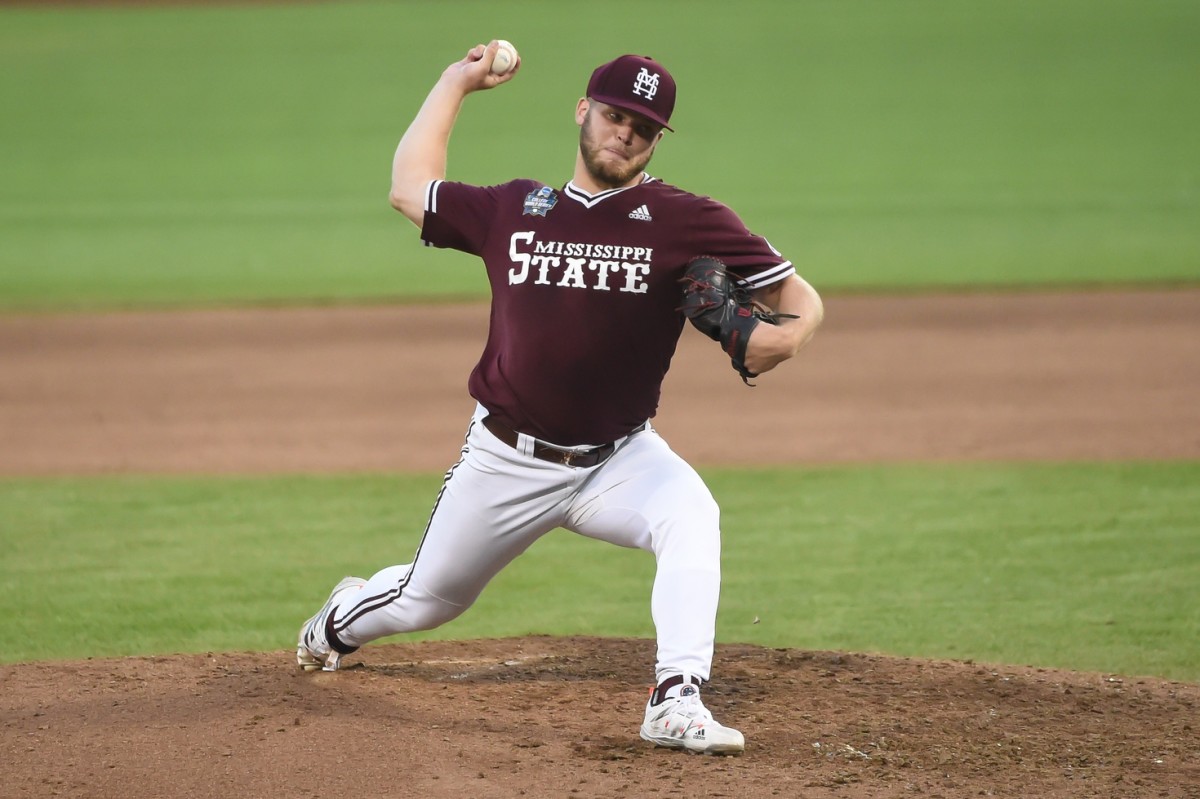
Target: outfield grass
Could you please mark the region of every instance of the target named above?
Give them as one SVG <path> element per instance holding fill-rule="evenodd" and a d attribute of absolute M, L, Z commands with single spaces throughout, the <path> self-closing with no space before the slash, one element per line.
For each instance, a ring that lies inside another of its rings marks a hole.
<path fill-rule="evenodd" d="M 650 52 L 670 65 L 681 85 L 676 125 L 651 170 L 668 180 L 731 203 L 823 289 L 1200 281 L 1200 113 L 1195 76 L 1200 73 L 1200 5 L 1188 0 L 982 0 L 972 3 L 674 0 L 652 3 L 429 2 L 0 9 L 0 310 L 422 299 L 437 296 L 482 296 L 487 284 L 469 258 L 421 249 L 414 230 L 385 203 L 394 144 L 442 67 L 476 41 L 498 36 L 516 41 L 526 62 L 518 81 L 469 102 L 452 143 L 451 177 L 488 183 L 523 174 L 558 185 L 568 176 L 573 158 L 571 109 L 592 66 L 620 51 Z"/>
<path fill-rule="evenodd" d="M 903 466 L 705 472 L 724 509 L 725 548 L 720 640 L 783 647 L 861 651 L 1060 667 L 1200 681 L 1200 464 Z M 297 627 L 344 573 L 364 574 L 411 557 L 440 479 L 432 476 L 344 476 L 340 477 L 25 479 L 0 480 L 4 551 L 0 570 L 0 661 L 211 650 L 272 650 L 290 648 Z M 408 638 L 471 638 L 546 633 L 652 637 L 649 596 L 652 558 L 558 531 L 543 539 L 499 577 L 470 612 L 435 633 Z"/>

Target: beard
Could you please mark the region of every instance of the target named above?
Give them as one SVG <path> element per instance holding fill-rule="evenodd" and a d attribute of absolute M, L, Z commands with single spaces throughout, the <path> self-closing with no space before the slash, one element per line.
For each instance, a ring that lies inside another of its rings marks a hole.
<path fill-rule="evenodd" d="M 645 169 L 650 161 L 654 151 L 653 146 L 642 155 L 623 162 L 601 161 L 600 154 L 603 148 L 594 138 L 590 110 L 581 126 L 580 137 L 580 150 L 585 167 L 590 175 L 598 184 L 612 188 L 619 188 L 626 185 Z"/>

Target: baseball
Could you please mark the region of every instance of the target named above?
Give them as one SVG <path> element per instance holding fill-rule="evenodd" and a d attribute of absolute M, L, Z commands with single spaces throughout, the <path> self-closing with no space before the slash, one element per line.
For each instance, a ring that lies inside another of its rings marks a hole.
<path fill-rule="evenodd" d="M 491 73 L 499 75 L 504 75 L 511 71 L 516 65 L 518 56 L 516 49 L 511 43 L 505 40 L 498 40 L 499 48 L 496 53 L 494 60 L 491 67 Z"/>

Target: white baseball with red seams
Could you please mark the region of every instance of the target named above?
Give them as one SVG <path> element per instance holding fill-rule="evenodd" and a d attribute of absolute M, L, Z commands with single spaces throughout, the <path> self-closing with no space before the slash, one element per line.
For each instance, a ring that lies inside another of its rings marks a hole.
<path fill-rule="evenodd" d="M 506 74 L 512 70 L 516 65 L 518 57 L 517 50 L 511 43 L 506 40 L 498 40 L 498 48 L 490 70 L 493 74 L 502 75 Z"/>

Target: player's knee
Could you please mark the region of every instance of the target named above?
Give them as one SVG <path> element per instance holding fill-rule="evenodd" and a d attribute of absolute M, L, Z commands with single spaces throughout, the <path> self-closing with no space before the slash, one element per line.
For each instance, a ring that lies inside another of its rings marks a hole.
<path fill-rule="evenodd" d="M 421 603 L 416 610 L 409 618 L 412 627 L 408 632 L 414 632 L 435 629 L 458 617 L 466 610 L 466 606 L 461 606 L 439 599 L 430 597 Z"/>
<path fill-rule="evenodd" d="M 694 536 L 719 536 L 720 520 L 720 508 L 708 489 L 701 484 L 698 488 L 694 487 L 680 496 L 676 501 L 674 512 L 669 514 L 674 525 L 691 531 Z"/>
<path fill-rule="evenodd" d="M 677 568 L 707 568 L 720 559 L 720 517 L 718 505 L 710 496 L 697 498 L 673 514 L 669 514 L 656 525 L 653 536 L 655 553 L 661 565 L 668 563 Z"/>

